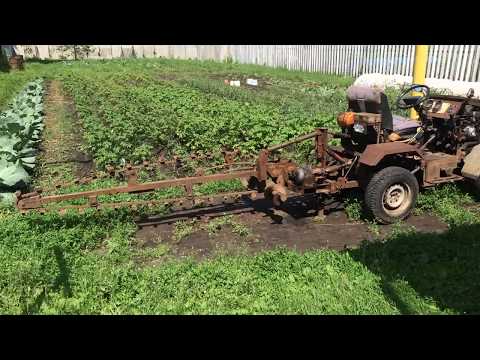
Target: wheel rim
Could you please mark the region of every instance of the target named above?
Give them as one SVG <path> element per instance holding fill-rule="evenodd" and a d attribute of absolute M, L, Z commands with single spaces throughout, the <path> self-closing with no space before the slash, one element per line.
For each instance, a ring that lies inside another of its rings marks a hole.
<path fill-rule="evenodd" d="M 412 200 L 412 192 L 410 188 L 407 184 L 403 183 L 397 183 L 389 186 L 385 191 L 383 195 L 383 199 L 382 203 L 383 209 L 389 216 L 393 217 L 397 217 L 402 215 L 408 209 L 411 204 Z"/>

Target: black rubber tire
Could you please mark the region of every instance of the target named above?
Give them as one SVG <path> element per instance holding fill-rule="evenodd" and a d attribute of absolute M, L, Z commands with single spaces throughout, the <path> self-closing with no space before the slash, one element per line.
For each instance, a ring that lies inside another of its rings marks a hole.
<path fill-rule="evenodd" d="M 390 224 L 408 217 L 415 206 L 419 190 L 419 185 L 417 180 L 413 174 L 408 170 L 402 167 L 390 166 L 378 171 L 370 180 L 365 190 L 365 204 L 367 209 L 377 222 L 384 224 Z M 384 203 L 384 195 L 386 191 L 397 184 L 407 189 L 406 202 L 402 202 L 399 210 L 390 210 L 396 214 L 389 213 L 385 208 Z"/>

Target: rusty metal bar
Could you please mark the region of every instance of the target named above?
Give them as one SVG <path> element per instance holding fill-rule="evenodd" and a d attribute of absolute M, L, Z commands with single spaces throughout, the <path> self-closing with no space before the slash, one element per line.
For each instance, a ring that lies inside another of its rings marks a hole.
<path fill-rule="evenodd" d="M 344 164 L 348 161 L 347 160 L 343 158 L 334 151 L 326 147 L 326 152 L 336 160 Z"/>
<path fill-rule="evenodd" d="M 168 198 L 156 200 L 141 200 L 122 202 L 102 203 L 98 202 L 93 207 L 91 203 L 80 205 L 65 205 L 58 209 L 52 209 L 62 214 L 70 210 L 76 210 L 82 212 L 89 208 L 94 208 L 98 210 L 105 208 L 111 208 L 116 209 L 124 207 L 130 207 L 135 208 L 143 206 L 151 207 L 161 205 L 179 207 L 183 210 L 192 209 L 196 206 L 209 205 L 223 205 L 228 203 L 229 201 L 241 199 L 243 196 L 247 196 L 251 198 L 255 197 L 256 193 L 255 191 L 245 191 L 239 192 L 220 193 L 212 195 L 204 195 L 196 197 L 191 201 L 188 197 L 172 198 Z M 22 213 L 26 213 L 30 211 L 37 211 L 39 210 L 46 211 L 46 209 L 32 208 L 20 210 Z"/>
<path fill-rule="evenodd" d="M 319 175 L 323 174 L 327 174 L 331 172 L 337 171 L 348 166 L 349 165 L 350 165 L 353 163 L 350 161 L 347 162 L 342 164 L 337 165 L 333 165 L 326 167 L 317 168 L 312 171 L 313 174 Z"/>
<path fill-rule="evenodd" d="M 317 162 L 319 162 L 323 168 L 326 166 L 326 155 L 328 148 L 327 149 L 328 143 L 328 134 L 327 129 L 323 128 L 317 130 L 317 134 L 315 138 L 315 147 Z"/>
<path fill-rule="evenodd" d="M 345 180 L 344 182 L 340 181 L 334 181 L 329 184 L 325 184 L 326 187 L 317 189 L 316 192 L 318 193 L 327 194 L 331 194 L 337 192 L 342 189 L 356 188 L 359 187 L 359 182 L 356 180 L 350 180 L 352 181 Z"/>
<path fill-rule="evenodd" d="M 51 202 L 57 202 L 76 199 L 86 197 L 101 195 L 109 195 L 123 193 L 138 193 L 151 191 L 162 188 L 173 187 L 197 184 L 215 181 L 227 180 L 250 177 L 255 175 L 256 173 L 254 169 L 248 170 L 234 172 L 194 177 L 188 177 L 179 179 L 165 180 L 147 183 L 137 183 L 129 185 L 112 188 L 87 191 L 68 194 L 47 196 L 43 197 L 39 196 L 35 196 L 23 199 L 24 198 L 20 198 L 16 206 L 20 209 L 36 208 Z"/>
<path fill-rule="evenodd" d="M 270 152 L 275 151 L 288 146 L 304 141 L 308 139 L 313 138 L 319 135 L 320 131 L 316 129 L 316 131 L 299 137 L 287 142 L 270 147 L 267 150 Z"/>

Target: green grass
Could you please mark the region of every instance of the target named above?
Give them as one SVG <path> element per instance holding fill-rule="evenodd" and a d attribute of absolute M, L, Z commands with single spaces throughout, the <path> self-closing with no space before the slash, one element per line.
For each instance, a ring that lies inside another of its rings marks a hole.
<path fill-rule="evenodd" d="M 444 185 L 426 191 L 419 196 L 416 212 L 420 214 L 425 213 L 434 213 L 452 226 L 473 224 L 478 221 L 476 214 L 470 210 L 464 208 L 465 205 L 473 204 L 475 200 L 475 196 L 469 193 L 457 186 L 449 185 Z"/>
<path fill-rule="evenodd" d="M 354 259 L 367 266 L 370 272 L 380 275 L 384 294 L 392 300 L 401 313 L 412 314 L 439 313 L 474 314 L 480 313 L 480 309 L 475 299 L 480 295 L 480 268 L 477 263 L 480 252 L 479 238 L 480 230 L 480 225 L 477 218 L 476 224 L 454 226 L 447 232 L 443 234 L 410 232 L 398 234 L 384 243 L 378 243 L 367 245 L 362 248 L 351 252 Z"/>
<path fill-rule="evenodd" d="M 330 252 L 312 252 L 305 255 L 280 250 L 255 256 L 221 257 L 201 263 L 191 260 L 170 262 L 154 268 L 137 267 L 132 260 L 135 255 L 129 240 L 134 229 L 127 225 L 125 215 L 113 217 L 106 214 L 63 218 L 55 216 L 44 219 L 3 214 L 0 232 L 3 240 L 1 246 L 1 313 L 84 313 L 111 314 L 134 313 L 346 313 L 396 313 L 395 309 L 381 294 L 378 277 L 366 271 L 363 265 L 352 260 L 349 255 Z M 99 255 L 92 250 L 106 242 L 107 254 Z"/>
<path fill-rule="evenodd" d="M 155 247 L 150 247 L 144 248 L 137 253 L 141 258 L 146 259 L 157 259 L 162 257 L 167 254 L 169 250 L 169 246 L 165 244 L 160 244 Z"/>
<path fill-rule="evenodd" d="M 462 225 L 454 220 L 446 234 L 420 233 L 396 230 L 387 241 L 366 244 L 359 249 L 342 252 L 328 251 L 310 251 L 304 254 L 282 249 L 254 255 L 222 256 L 200 262 L 192 260 L 167 260 L 154 267 L 136 265 L 139 257 L 146 261 L 163 257 L 168 251 L 167 246 L 139 251 L 133 244 L 134 224 L 129 211 L 92 213 L 84 215 L 21 215 L 4 209 L 0 214 L 0 314 L 34 313 L 39 314 L 249 314 L 448 314 L 479 313 L 480 271 L 478 260 L 480 253 L 480 216 Z M 457 198 L 453 196 L 443 204 L 450 211 L 440 210 L 447 222 L 461 208 Z M 176 234 L 180 240 L 195 231 L 195 223 L 186 222 L 177 226 Z M 423 205 L 433 203 L 440 194 L 422 194 Z M 231 225 L 228 217 L 215 220 L 218 224 L 209 225 L 214 234 L 218 225 Z M 451 187 L 441 191 L 462 194 L 457 188 Z M 98 254 L 97 248 L 106 248 L 106 253 Z"/>
<path fill-rule="evenodd" d="M 9 103 L 14 97 L 28 82 L 40 77 L 53 77 L 57 69 L 59 68 L 57 64 L 47 65 L 34 62 L 27 62 L 26 67 L 24 71 L 20 71 L 0 72 L 0 111 L 5 109 Z"/>
<path fill-rule="evenodd" d="M 450 225 L 445 234 L 424 234 L 398 228 L 387 240 L 366 244 L 359 249 L 337 252 L 328 250 L 300 253 L 280 249 L 253 255 L 223 255 L 199 262 L 192 259 L 175 260 L 165 257 L 169 250 L 164 244 L 155 248 L 139 249 L 134 242 L 134 213 L 126 210 L 96 212 L 92 210 L 83 215 L 74 214 L 20 215 L 12 209 L 0 209 L 0 314 L 449 314 L 480 313 L 480 266 L 480 214 L 464 206 L 474 201 L 473 197 L 457 186 L 446 186 L 420 194 L 418 212 L 437 214 Z M 123 87 L 128 83 L 139 92 L 145 82 L 158 89 L 156 82 L 174 82 L 174 88 L 187 87 L 199 96 L 241 104 L 250 103 L 259 105 L 259 109 L 274 109 L 282 114 L 299 114 L 298 122 L 319 112 L 318 119 L 326 119 L 345 107 L 344 91 L 353 79 L 254 66 L 221 63 L 156 59 L 152 60 L 133 60 L 61 62 L 48 64 L 28 63 L 25 72 L 0 74 L 0 104 L 6 104 L 23 82 L 38 76 L 61 79 L 78 76 L 88 79 L 95 74 L 106 83 Z M 268 77 L 270 90 L 253 91 L 224 87 L 213 79 L 242 75 Z M 220 191 L 234 191 L 240 188 L 239 182 L 202 185 L 194 190 L 198 193 L 211 194 Z M 240 235 L 247 234 L 247 230 L 227 217 L 208 225 L 213 235 L 222 226 L 229 226 Z M 186 222 L 177 225 L 174 232 L 179 240 L 195 232 L 197 224 Z M 346 209 L 352 219 L 359 220 L 361 201 L 352 199 Z M 115 183 L 110 180 L 63 190 L 69 192 L 109 186 Z M 85 101 L 94 101 L 97 94 L 91 91 L 95 84 L 81 82 Z M 181 195 L 182 190 L 176 189 L 147 195 L 161 198 Z M 129 200 L 131 195 L 118 195 L 107 200 Z M 157 266 L 148 266 L 148 260 L 163 259 Z M 371 233 L 378 232 L 378 225 L 371 224 Z M 174 80 L 160 80 L 167 75 L 174 76 Z M 90 119 L 105 120 L 104 116 Z M 114 102 L 122 99 L 108 98 Z"/>
<path fill-rule="evenodd" d="M 353 197 L 345 199 L 345 211 L 347 215 L 348 218 L 353 221 L 357 221 L 361 220 L 363 214 L 361 201 L 357 198 Z"/>

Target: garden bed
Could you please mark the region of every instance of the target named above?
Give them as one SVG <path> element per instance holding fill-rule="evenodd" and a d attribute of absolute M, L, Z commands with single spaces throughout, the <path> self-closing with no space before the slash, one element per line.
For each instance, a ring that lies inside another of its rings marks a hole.
<path fill-rule="evenodd" d="M 416 314 L 479 313 L 479 214 L 464 206 L 473 202 L 471 194 L 456 187 L 448 186 L 420 194 L 418 214 L 402 225 L 380 228 L 362 216 L 361 200 L 347 202 L 347 212 L 332 213 L 324 223 L 286 217 L 281 225 L 259 212 L 195 224 L 181 223 L 137 230 L 134 213 L 126 209 L 78 214 L 21 215 L 13 209 L 0 209 L 0 314 Z M 26 63 L 25 73 L 11 76 L 44 77 L 67 93 L 56 93 L 50 82 L 44 152 L 39 160 L 42 171 L 35 179 L 37 185 L 52 181 L 46 174 L 57 171 L 57 180 L 69 180 L 75 169 L 59 169 L 46 162 L 68 158 L 74 149 L 91 154 L 98 166 L 130 160 L 139 161 L 156 156 L 157 151 L 187 153 L 193 150 L 218 150 L 224 145 L 255 153 L 259 148 L 320 126 L 335 127 L 335 115 L 346 107 L 345 90 L 354 79 L 245 65 L 159 59 L 155 60 L 130 60 L 59 62 L 48 64 Z M 271 79 L 271 84 L 257 91 L 227 86 L 222 81 L 228 72 Z M 234 188 L 237 183 L 195 189 L 207 193 Z M 65 192 L 113 185 L 102 180 L 89 185 L 69 188 Z M 340 249 L 337 245 L 349 241 L 356 249 Z M 72 136 L 81 127 L 82 140 Z M 178 193 L 159 193 L 154 196 L 172 196 Z M 211 79 L 217 73 L 222 80 Z"/>

